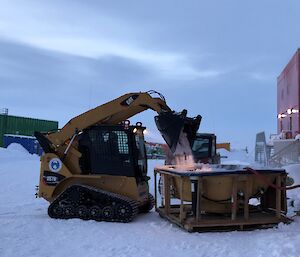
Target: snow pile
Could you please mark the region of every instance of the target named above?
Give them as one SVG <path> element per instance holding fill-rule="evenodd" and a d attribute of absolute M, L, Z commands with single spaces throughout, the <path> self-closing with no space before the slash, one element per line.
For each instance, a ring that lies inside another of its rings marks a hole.
<path fill-rule="evenodd" d="M 295 184 L 300 184 L 300 164 L 293 164 L 291 165 L 285 166 L 283 167 L 289 175 L 290 176 L 294 179 Z"/>
<path fill-rule="evenodd" d="M 0 146 L 0 160 L 4 158 L 4 159 L 9 158 L 7 159 L 11 158 L 16 160 L 21 159 L 21 160 L 30 159 L 38 159 L 40 158 L 36 155 L 31 155 L 21 144 L 15 143 L 13 143 L 9 145 L 8 148 L 1 148 Z"/>
<path fill-rule="evenodd" d="M 188 233 L 160 218 L 156 212 L 152 211 L 148 214 L 138 216 L 132 223 L 126 224 L 89 221 L 83 221 L 78 219 L 66 220 L 55 220 L 48 217 L 47 212 L 48 203 L 42 199 L 36 199 L 34 195 L 34 186 L 38 184 L 39 176 L 39 159 L 19 149 L 0 149 L 0 257 L 42 257 L 62 257 L 66 256 L 79 257 L 112 257 L 139 256 L 152 257 L 156 256 L 171 257 L 193 256 L 220 257 L 226 256 L 235 257 L 241 257 L 266 256 L 270 257 L 281 256 L 298 257 L 300 252 L 300 220 L 296 219 L 294 223 L 287 225 L 280 224 L 278 228 L 245 232 L 213 233 Z M 150 182 L 150 191 L 153 192 L 153 167 L 164 164 L 162 160 L 149 160 L 149 174 L 152 178 Z"/>
<path fill-rule="evenodd" d="M 296 185 L 300 184 L 300 164 L 295 164 L 291 165 L 285 166 L 283 168 L 285 169 L 288 174 L 288 176 L 293 178 L 294 182 L 294 185 Z M 287 196 L 291 199 L 293 207 L 293 211 L 299 211 L 300 209 L 300 188 L 295 188 L 297 189 L 289 190 L 287 192 Z"/>

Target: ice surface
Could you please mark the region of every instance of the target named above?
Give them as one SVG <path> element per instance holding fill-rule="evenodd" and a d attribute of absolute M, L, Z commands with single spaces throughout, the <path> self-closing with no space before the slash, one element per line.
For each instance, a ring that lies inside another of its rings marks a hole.
<path fill-rule="evenodd" d="M 266 256 L 270 257 L 281 256 L 298 257 L 300 252 L 300 219 L 296 218 L 295 222 L 289 225 L 280 224 L 278 228 L 245 232 L 211 233 L 188 233 L 160 218 L 158 214 L 152 211 L 148 214 L 138 216 L 132 223 L 126 224 L 89 221 L 83 221 L 78 219 L 68 220 L 55 220 L 48 217 L 47 212 L 48 203 L 42 199 L 36 199 L 34 195 L 35 191 L 34 187 L 38 184 L 39 176 L 39 157 L 28 154 L 19 149 L 0 149 L 0 257 L 7 257 L 64 257 L 68 256 L 73 257 L 122 257 L 126 256 L 135 257 L 155 257 L 159 256 L 168 257 L 198 256 L 213 257 L 253 257 Z M 149 189 L 153 192 L 153 167 L 164 163 L 160 160 L 149 160 L 149 174 L 152 178 Z"/>

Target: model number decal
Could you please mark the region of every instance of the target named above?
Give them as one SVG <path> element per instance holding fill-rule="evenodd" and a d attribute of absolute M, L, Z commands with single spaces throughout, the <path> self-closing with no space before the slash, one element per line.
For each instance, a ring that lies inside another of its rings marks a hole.
<path fill-rule="evenodd" d="M 46 176 L 45 178 L 47 182 L 55 182 L 59 179 L 57 177 L 53 176 Z"/>
<path fill-rule="evenodd" d="M 65 178 L 66 177 L 60 174 L 55 172 L 45 171 L 44 170 L 43 179 L 45 184 L 49 186 L 54 186 L 58 184 L 59 182 Z"/>

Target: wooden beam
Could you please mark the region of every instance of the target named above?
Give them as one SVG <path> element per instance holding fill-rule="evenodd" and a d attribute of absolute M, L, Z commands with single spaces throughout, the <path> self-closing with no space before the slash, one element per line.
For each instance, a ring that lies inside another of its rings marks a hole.
<path fill-rule="evenodd" d="M 251 192 L 250 187 L 250 183 L 251 175 L 249 175 L 246 177 L 245 184 L 244 201 L 244 216 L 245 220 L 248 220 L 249 218 L 249 200 Z"/>
<path fill-rule="evenodd" d="M 197 199 L 196 216 L 196 220 L 200 220 L 201 218 L 201 207 L 202 191 L 202 178 L 200 177 L 198 177 L 197 186 Z"/>
<path fill-rule="evenodd" d="M 155 209 L 157 212 L 157 172 L 158 171 L 154 170 L 154 191 L 155 197 L 154 195 L 155 200 L 154 198 L 155 202 Z"/>
<path fill-rule="evenodd" d="M 276 177 L 276 187 L 277 185 L 276 194 L 276 216 L 277 218 L 281 218 L 281 190 L 278 188 L 281 187 L 281 177 L 282 176 L 278 175 Z"/>
<path fill-rule="evenodd" d="M 170 213 L 170 180 L 169 175 L 165 174 L 163 175 L 164 187 L 164 195 L 165 207 L 165 211 L 167 215 Z"/>
<path fill-rule="evenodd" d="M 183 194 L 184 183 L 184 179 L 182 176 L 180 179 L 180 216 L 179 214 L 180 218 L 180 223 L 182 223 L 184 218 L 184 209 Z"/>
<path fill-rule="evenodd" d="M 235 176 L 233 176 L 232 181 L 232 189 L 231 204 L 232 204 L 231 209 L 231 219 L 234 220 L 236 219 L 237 205 L 237 177 Z"/>

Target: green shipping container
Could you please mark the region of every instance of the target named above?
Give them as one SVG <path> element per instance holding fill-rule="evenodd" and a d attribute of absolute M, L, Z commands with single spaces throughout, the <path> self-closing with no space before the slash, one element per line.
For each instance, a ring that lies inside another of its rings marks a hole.
<path fill-rule="evenodd" d="M 58 128 L 58 122 L 56 121 L 43 120 L 24 117 L 13 116 L 4 114 L 2 115 L 1 113 L 0 118 L 0 147 L 3 147 L 3 138 L 4 134 L 12 134 L 19 135 L 34 136 L 34 132 L 36 131 L 45 132 L 52 131 L 56 131 Z"/>

